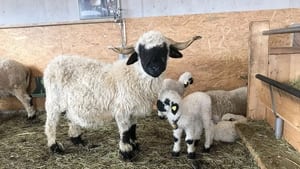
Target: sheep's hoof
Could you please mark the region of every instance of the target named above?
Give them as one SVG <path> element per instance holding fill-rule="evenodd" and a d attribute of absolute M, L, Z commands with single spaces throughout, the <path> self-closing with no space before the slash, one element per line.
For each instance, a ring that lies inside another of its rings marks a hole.
<path fill-rule="evenodd" d="M 188 153 L 187 158 L 190 159 L 195 159 L 196 157 L 196 153 L 194 152 L 190 153 Z"/>
<path fill-rule="evenodd" d="M 160 116 L 159 117 L 161 120 L 165 120 L 167 118 L 164 116 Z"/>
<path fill-rule="evenodd" d="M 70 137 L 71 142 L 75 145 L 79 145 L 82 144 L 80 145 L 85 146 L 87 144 L 86 141 L 82 140 L 81 135 L 80 135 L 76 137 Z"/>
<path fill-rule="evenodd" d="M 212 147 L 206 148 L 204 146 L 203 151 L 205 153 L 209 153 L 211 148 Z"/>
<path fill-rule="evenodd" d="M 50 150 L 52 153 L 63 154 L 64 153 L 64 149 L 62 144 L 61 143 L 57 143 L 56 141 L 56 143 L 50 146 Z"/>
<path fill-rule="evenodd" d="M 37 117 L 35 113 L 34 115 L 30 116 L 27 117 L 27 120 L 31 120 L 29 121 L 36 119 Z"/>
<path fill-rule="evenodd" d="M 179 157 L 180 153 L 181 152 L 176 152 L 172 151 L 172 157 Z"/>
<path fill-rule="evenodd" d="M 129 160 L 130 162 L 132 160 L 135 154 L 134 155 L 134 151 L 130 151 L 128 152 L 124 151 L 124 152 L 120 150 L 121 151 L 119 151 L 122 156 L 123 160 L 125 161 Z"/>

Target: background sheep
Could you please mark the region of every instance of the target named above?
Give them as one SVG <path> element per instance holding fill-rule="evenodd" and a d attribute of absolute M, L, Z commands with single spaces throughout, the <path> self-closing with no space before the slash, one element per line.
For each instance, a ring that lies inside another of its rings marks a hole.
<path fill-rule="evenodd" d="M 167 119 L 172 126 L 174 130 L 173 129 L 174 144 L 172 152 L 172 156 L 178 156 L 180 151 L 180 141 L 183 130 L 186 135 L 185 142 L 186 140 L 187 146 L 188 158 L 195 158 L 195 144 L 199 141 L 202 134 L 203 128 L 205 131 L 205 139 L 204 150 L 208 151 L 212 143 L 213 135 L 213 128 L 214 126 L 212 121 L 211 106 L 211 101 L 210 97 L 206 94 L 202 92 L 195 92 L 186 96 L 182 99 L 180 95 L 176 92 L 171 90 L 167 90 L 162 93 L 159 97 L 160 102 L 164 103 L 164 107 L 160 107 L 160 111 L 165 111 L 167 115 Z"/>
<path fill-rule="evenodd" d="M 78 57 L 62 56 L 56 58 L 47 65 L 44 74 L 44 83 L 47 96 L 45 106 L 47 114 L 45 129 L 49 147 L 51 151 L 61 153 L 63 149 L 62 145 L 56 141 L 56 127 L 61 113 L 66 111 L 66 117 L 70 120 L 69 129 L 69 135 L 73 143 L 78 144 L 83 144 L 81 137 L 80 127 L 92 128 L 96 128 L 108 121 L 115 119 L 117 123 L 120 135 L 119 150 L 124 159 L 130 159 L 134 156 L 134 152 L 138 147 L 136 140 L 136 125 L 138 117 L 143 117 L 151 112 L 153 103 L 157 97 L 158 92 L 161 87 L 163 79 L 162 75 L 166 68 L 168 56 L 175 58 L 179 58 L 183 55 L 178 51 L 186 48 L 194 41 L 201 38 L 197 36 L 186 42 L 175 42 L 158 32 L 150 31 L 141 36 L 135 46 L 131 46 L 124 48 L 113 48 L 114 51 L 124 54 L 131 54 L 128 60 L 120 60 L 110 64 L 104 63 L 96 60 Z"/>
<path fill-rule="evenodd" d="M 173 90 L 177 92 L 178 92 L 179 95 L 183 96 L 185 90 L 189 85 L 193 83 L 193 81 L 192 74 L 189 72 L 183 72 L 185 73 L 181 74 L 178 80 L 178 81 L 172 79 L 166 78 L 168 79 L 164 79 L 161 91 L 159 92 L 161 93 L 166 90 Z M 165 112 L 162 112 L 158 110 L 158 116 L 162 119 L 164 119 L 166 116 Z M 157 105 L 160 106 L 164 106 L 158 103 Z"/>
<path fill-rule="evenodd" d="M 247 87 L 242 87 L 229 91 L 219 90 L 215 90 L 207 91 L 206 93 L 211 97 L 212 103 L 212 109 L 213 119 L 215 123 L 218 123 L 221 119 L 221 118 L 224 114 L 228 113 L 246 116 L 247 102 Z"/>
<path fill-rule="evenodd" d="M 27 112 L 27 115 L 28 119 L 33 119 L 35 116 L 35 110 L 32 103 L 32 99 L 30 95 L 27 92 L 27 88 L 29 87 L 30 79 L 30 69 L 26 67 L 22 64 L 16 61 L 8 59 L 0 59 L 0 97 L 6 97 L 4 96 L 14 95 L 22 104 L 25 108 Z"/>
<path fill-rule="evenodd" d="M 240 123 L 245 123 L 247 122 L 247 118 L 241 115 L 237 115 L 228 113 L 222 116 L 222 120 L 215 124 L 214 129 L 214 140 L 216 141 L 229 142 L 233 142 L 240 137 L 239 136 L 237 133 L 235 126 L 235 124 Z"/>

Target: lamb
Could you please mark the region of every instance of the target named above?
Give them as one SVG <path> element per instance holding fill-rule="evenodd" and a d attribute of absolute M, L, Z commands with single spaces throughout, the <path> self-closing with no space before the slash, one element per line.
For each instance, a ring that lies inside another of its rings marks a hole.
<path fill-rule="evenodd" d="M 195 92 L 188 95 L 182 99 L 180 95 L 176 91 L 170 90 L 166 90 L 159 95 L 159 100 L 164 106 L 162 107 L 158 106 L 162 112 L 166 112 L 167 118 L 170 124 L 173 128 L 174 145 L 172 152 L 172 156 L 179 156 L 180 148 L 180 140 L 183 130 L 186 134 L 185 140 L 187 144 L 187 150 L 188 154 L 187 157 L 191 159 L 195 158 L 195 146 L 200 139 L 204 128 L 205 132 L 205 138 L 204 151 L 208 151 L 213 141 L 213 129 L 214 125 L 212 120 L 211 103 L 211 98 L 206 93 L 200 92 Z"/>
<path fill-rule="evenodd" d="M 29 68 L 18 62 L 14 60 L 8 59 L 0 59 L 0 97 L 5 97 L 11 95 L 15 96 L 22 104 L 25 108 L 27 112 L 27 118 L 31 120 L 35 118 L 36 116 L 36 112 L 33 106 L 32 99 L 30 95 L 28 94 L 27 90 L 29 86 L 30 82 L 31 73 Z"/>
<path fill-rule="evenodd" d="M 182 54 L 178 51 L 185 49 L 201 36 L 196 36 L 185 42 L 176 42 L 171 39 L 164 36 L 159 32 L 155 31 L 149 31 L 142 35 L 137 42 L 135 46 L 130 46 L 122 48 L 111 48 L 116 52 L 123 54 L 130 54 L 129 60 L 119 60 L 110 64 L 97 60 L 89 59 L 77 56 L 61 56 L 57 57 L 48 64 L 44 72 L 44 84 L 47 96 L 45 104 L 47 117 L 45 127 L 45 133 L 47 137 L 47 144 L 51 151 L 57 153 L 63 153 L 64 149 L 61 143 L 56 141 L 56 127 L 59 121 L 60 114 L 64 111 L 69 122 L 69 135 L 73 144 L 85 144 L 81 137 L 80 127 L 91 128 L 97 128 L 110 121 L 115 118 L 117 124 L 120 136 L 119 147 L 119 151 L 124 160 L 132 159 L 138 149 L 138 145 L 136 136 L 137 118 L 144 117 L 150 113 L 153 105 L 163 81 L 163 75 L 167 65 L 168 56 L 175 58 L 181 58 Z"/>
<path fill-rule="evenodd" d="M 161 91 L 159 92 L 161 93 L 166 90 L 173 90 L 177 92 L 178 92 L 179 95 L 183 96 L 185 89 L 191 84 L 193 84 L 193 78 L 191 73 L 189 72 L 183 72 L 185 73 L 181 74 L 178 80 L 178 81 L 172 79 L 166 78 L 168 79 L 164 79 Z M 165 119 L 166 115 L 165 112 L 162 112 L 158 110 L 158 115 L 161 119 Z M 157 105 L 159 106 L 163 106 L 163 105 L 158 103 Z"/>
<path fill-rule="evenodd" d="M 214 129 L 214 135 L 213 139 L 216 141 L 227 142 L 235 142 L 235 140 L 239 138 L 239 135 L 237 133 L 235 126 L 238 123 L 245 123 L 247 122 L 247 118 L 241 115 L 237 115 L 228 113 L 222 116 L 222 120 L 215 124 Z"/>
<path fill-rule="evenodd" d="M 206 93 L 211 97 L 212 103 L 212 111 L 214 123 L 218 123 L 221 119 L 224 114 L 228 113 L 246 116 L 247 102 L 247 88 L 245 85 L 244 87 L 240 87 L 230 91 L 219 90 L 215 90 L 207 91 Z"/>

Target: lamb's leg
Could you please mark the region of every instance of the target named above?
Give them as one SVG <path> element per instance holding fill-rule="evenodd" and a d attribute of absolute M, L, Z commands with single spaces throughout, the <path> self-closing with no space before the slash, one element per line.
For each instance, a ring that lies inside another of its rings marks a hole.
<path fill-rule="evenodd" d="M 53 105 L 47 104 L 47 100 L 46 102 L 46 113 L 47 111 L 46 118 L 45 129 L 45 133 L 47 137 L 47 144 L 51 151 L 55 153 L 59 153 L 60 154 L 64 152 L 64 149 L 61 143 L 56 142 L 56 128 L 57 124 L 59 121 L 60 113 L 54 109 Z"/>
<path fill-rule="evenodd" d="M 120 117 L 116 116 L 116 120 L 118 127 L 120 135 L 119 147 L 120 153 L 122 156 L 124 160 L 129 160 L 133 158 L 134 156 L 133 146 L 132 146 L 130 141 L 131 137 L 133 137 L 133 133 L 135 129 L 134 125 L 133 127 L 129 119 L 124 119 L 124 117 Z M 131 135 L 132 133 L 132 136 Z"/>
<path fill-rule="evenodd" d="M 206 120 L 208 121 L 204 121 L 205 137 L 204 152 L 209 152 L 210 150 L 210 148 L 213 142 L 214 130 L 214 124 L 212 120 Z"/>
<path fill-rule="evenodd" d="M 74 145 L 78 145 L 80 144 L 84 146 L 86 145 L 86 142 L 83 140 L 82 140 L 81 136 L 82 132 L 81 134 L 81 129 L 79 125 L 73 124 L 75 123 L 70 122 L 69 125 L 69 131 L 68 133 L 71 141 Z"/>
<path fill-rule="evenodd" d="M 15 95 L 15 96 L 22 104 L 25 108 L 27 112 L 27 115 L 28 119 L 34 119 L 36 117 L 36 113 L 32 103 L 32 98 L 28 95 L 24 89 L 14 89 L 13 91 L 13 95 Z"/>
<path fill-rule="evenodd" d="M 187 153 L 188 153 L 187 157 L 190 159 L 195 159 L 196 155 L 195 150 L 196 152 L 196 145 L 197 143 L 200 139 L 200 133 L 202 132 L 194 132 L 197 130 L 192 129 L 188 130 L 186 130 L 186 136 L 185 141 L 187 145 Z"/>
<path fill-rule="evenodd" d="M 180 152 L 180 147 L 181 137 L 183 130 L 179 128 L 178 128 L 174 130 L 173 131 L 174 145 L 173 144 L 172 156 L 174 157 L 178 157 Z"/>
<path fill-rule="evenodd" d="M 134 124 L 130 127 L 129 132 L 130 138 L 130 142 L 133 147 L 134 152 L 135 150 L 139 150 L 139 145 L 137 141 L 135 140 L 137 140 L 136 133 L 136 124 Z"/>

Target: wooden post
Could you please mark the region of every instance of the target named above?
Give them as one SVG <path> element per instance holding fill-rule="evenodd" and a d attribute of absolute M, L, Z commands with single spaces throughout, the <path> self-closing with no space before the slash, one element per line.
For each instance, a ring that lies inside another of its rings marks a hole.
<path fill-rule="evenodd" d="M 249 72 L 248 79 L 248 98 L 247 117 L 252 119 L 259 120 L 265 119 L 266 115 L 266 109 L 260 101 L 258 94 L 261 90 L 262 82 L 254 77 L 258 73 L 267 76 L 268 74 L 268 54 L 269 50 L 268 47 L 269 35 L 262 35 L 263 31 L 269 30 L 269 21 L 260 21 L 258 22 L 250 22 L 250 37 L 249 42 L 250 52 L 248 60 L 248 74 Z"/>

